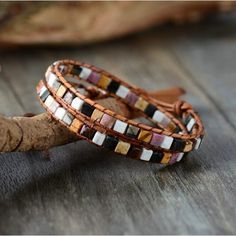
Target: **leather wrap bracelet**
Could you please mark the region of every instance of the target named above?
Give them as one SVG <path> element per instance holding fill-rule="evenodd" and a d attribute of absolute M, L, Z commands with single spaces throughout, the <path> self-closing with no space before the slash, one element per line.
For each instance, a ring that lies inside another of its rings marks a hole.
<path fill-rule="evenodd" d="M 119 154 L 146 161 L 150 161 L 165 164 L 171 164 L 181 160 L 184 155 L 193 150 L 198 148 L 202 140 L 204 132 L 203 126 L 199 116 L 193 109 L 191 105 L 183 101 L 178 101 L 174 104 L 169 104 L 155 99 L 147 95 L 145 91 L 129 84 L 121 80 L 115 76 L 97 67 L 76 61 L 68 60 L 63 60 L 56 62 L 49 67 L 45 75 L 45 80 L 40 81 L 37 90 L 38 95 L 41 103 L 51 116 L 67 127 L 80 137 L 99 146 L 104 147 Z M 71 82 L 71 78 L 75 78 L 95 86 L 100 91 L 108 96 L 114 97 L 126 104 L 153 123 L 155 127 L 129 119 L 117 114 L 95 102 L 84 94 Z"/>

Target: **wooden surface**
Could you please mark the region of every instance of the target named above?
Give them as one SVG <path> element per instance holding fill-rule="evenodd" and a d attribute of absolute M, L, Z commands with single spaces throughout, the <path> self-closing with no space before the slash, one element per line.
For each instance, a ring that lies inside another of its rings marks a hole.
<path fill-rule="evenodd" d="M 166 234 L 236 234 L 236 115 L 236 18 L 233 14 L 231 17 L 222 17 L 209 20 L 201 24 L 174 28 L 167 26 L 120 40 L 86 47 L 60 48 L 25 48 L 2 51 L 0 59 L 1 68 L 0 79 L 0 113 L 7 115 L 21 115 L 27 112 L 39 113 L 43 111 L 37 101 L 34 88 L 38 80 L 42 78 L 47 65 L 55 60 L 65 58 L 79 59 L 104 68 L 124 78 L 130 82 L 151 90 L 177 86 L 181 86 L 187 90 L 188 94 L 185 98 L 195 106 L 203 118 L 207 134 L 200 150 L 189 155 L 189 159 L 181 163 L 160 170 L 158 165 L 122 158 L 109 153 L 85 142 L 74 143 L 50 150 L 50 160 L 46 160 L 42 152 L 35 152 L 0 154 L 0 234 Z"/>

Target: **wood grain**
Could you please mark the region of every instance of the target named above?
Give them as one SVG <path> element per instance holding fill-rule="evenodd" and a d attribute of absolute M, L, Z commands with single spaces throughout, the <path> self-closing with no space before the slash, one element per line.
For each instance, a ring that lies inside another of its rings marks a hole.
<path fill-rule="evenodd" d="M 118 41 L 79 48 L 26 48 L 15 51 L 2 52 L 0 60 L 2 71 L 0 75 L 1 95 L 0 111 L 7 114 L 16 115 L 22 112 L 42 112 L 35 98 L 34 88 L 48 64 L 57 59 L 64 58 L 80 59 L 104 68 L 124 78 L 131 83 L 142 86 L 147 89 L 158 89 L 176 86 L 182 86 L 189 94 L 185 97 L 197 108 L 203 119 L 207 134 L 200 150 L 189 155 L 189 159 L 181 163 L 162 169 L 158 165 L 122 158 L 85 142 L 79 142 L 50 150 L 50 160 L 43 158 L 44 154 L 39 152 L 1 154 L 0 159 L 0 234 L 236 234 L 236 172 L 235 149 L 236 143 L 235 128 L 236 122 L 234 114 L 236 107 L 235 99 L 236 73 L 235 47 L 236 43 L 235 19 L 233 15 L 227 18 L 212 19 L 200 25 L 171 28 L 165 27 Z"/>

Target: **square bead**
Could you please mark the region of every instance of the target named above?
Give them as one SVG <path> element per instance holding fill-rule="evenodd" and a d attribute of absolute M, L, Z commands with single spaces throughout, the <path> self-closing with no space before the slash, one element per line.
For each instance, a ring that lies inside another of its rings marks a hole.
<path fill-rule="evenodd" d="M 108 84 L 107 90 L 112 93 L 116 93 L 120 85 L 120 83 L 113 80 L 112 80 L 109 85 Z"/>
<path fill-rule="evenodd" d="M 76 133 L 78 133 L 78 132 L 82 126 L 83 124 L 81 121 L 75 118 L 72 122 L 70 128 L 70 130 Z"/>
<path fill-rule="evenodd" d="M 179 133 L 178 132 L 179 131 L 175 129 L 179 126 L 177 126 L 172 122 L 170 122 L 166 128 L 171 131 L 174 132 Z M 176 131 L 177 131 L 177 132 L 176 132 Z"/>
<path fill-rule="evenodd" d="M 159 152 L 155 151 L 157 152 L 153 152 L 153 153 L 150 160 L 151 162 L 160 163 L 161 163 L 161 161 L 164 155 L 164 153 L 160 151 Z"/>
<path fill-rule="evenodd" d="M 171 156 L 171 157 L 168 164 L 171 165 L 177 162 L 177 159 L 179 155 L 179 153 L 173 153 Z"/>
<path fill-rule="evenodd" d="M 177 162 L 181 161 L 182 157 L 183 159 L 184 153 L 178 153 L 177 160 L 176 159 Z"/>
<path fill-rule="evenodd" d="M 201 145 L 202 139 L 201 138 L 197 138 L 196 141 L 194 148 L 195 150 L 199 149 L 200 145 Z"/>
<path fill-rule="evenodd" d="M 58 80 L 57 76 L 55 76 L 57 75 L 53 73 L 49 67 L 45 74 L 45 78 L 49 86 L 52 86 L 52 83 L 56 80 Z"/>
<path fill-rule="evenodd" d="M 115 152 L 120 154 L 125 155 L 128 153 L 130 146 L 130 144 L 126 142 L 120 141 L 119 141 L 115 149 Z"/>
<path fill-rule="evenodd" d="M 148 102 L 142 98 L 140 96 L 139 98 L 135 104 L 134 106 L 140 110 L 143 111 L 147 108 L 148 104 Z"/>
<path fill-rule="evenodd" d="M 90 75 L 92 72 L 92 70 L 88 68 L 84 67 L 80 67 L 82 68 L 82 70 L 79 76 L 79 77 L 84 80 L 88 80 L 87 79 Z"/>
<path fill-rule="evenodd" d="M 55 113 L 55 117 L 61 120 L 62 120 L 65 115 L 67 112 L 63 107 L 58 107 L 58 108 Z"/>
<path fill-rule="evenodd" d="M 131 146 L 129 150 L 127 155 L 132 158 L 137 159 L 139 159 L 142 151 L 142 149 L 134 146 Z"/>
<path fill-rule="evenodd" d="M 195 119 L 193 118 L 191 118 L 186 127 L 188 131 L 191 131 L 195 123 Z"/>
<path fill-rule="evenodd" d="M 144 110 L 145 114 L 151 118 L 152 118 L 154 114 L 157 109 L 154 105 L 150 104 L 149 103 L 145 110 L 145 112 Z"/>
<path fill-rule="evenodd" d="M 72 122 L 74 118 L 74 116 L 68 112 L 67 112 L 63 118 L 63 122 L 67 124 L 67 125 L 71 125 Z"/>
<path fill-rule="evenodd" d="M 177 151 L 183 151 L 183 150 L 185 146 L 185 141 L 177 138 L 174 138 L 172 144 L 170 148 L 170 150 Z"/>
<path fill-rule="evenodd" d="M 139 128 L 135 126 L 131 125 L 129 125 L 127 131 L 126 132 L 126 136 L 133 138 L 136 138 L 138 134 L 139 130 Z"/>
<path fill-rule="evenodd" d="M 91 119 L 98 122 L 100 121 L 104 113 L 99 110 L 95 109 L 92 114 Z"/>
<path fill-rule="evenodd" d="M 152 137 L 152 132 L 144 130 L 141 130 L 138 137 L 139 140 L 149 143 Z"/>
<path fill-rule="evenodd" d="M 152 119 L 157 122 L 161 123 L 165 116 L 165 114 L 158 110 L 156 111 L 155 112 Z"/>
<path fill-rule="evenodd" d="M 58 102 L 54 100 L 48 108 L 52 113 L 54 113 L 60 105 L 59 104 Z"/>
<path fill-rule="evenodd" d="M 152 145 L 158 147 L 161 145 L 164 139 L 164 136 L 156 133 L 153 133 L 152 139 L 150 143 Z"/>
<path fill-rule="evenodd" d="M 125 99 L 128 103 L 132 106 L 136 103 L 139 97 L 134 93 L 130 91 L 127 95 Z"/>
<path fill-rule="evenodd" d="M 124 86 L 122 85 L 120 85 L 116 93 L 116 95 L 124 99 L 126 97 L 130 90 Z"/>
<path fill-rule="evenodd" d="M 171 156 L 171 153 L 164 153 L 164 156 L 161 161 L 161 164 L 168 164 L 170 160 Z"/>
<path fill-rule="evenodd" d="M 116 120 L 115 124 L 114 125 L 113 130 L 117 131 L 118 132 L 123 134 L 124 133 L 125 133 L 127 127 L 127 123 L 124 122 L 119 120 Z"/>
<path fill-rule="evenodd" d="M 79 76 L 82 70 L 82 68 L 78 65 L 73 65 L 72 69 L 71 70 L 71 74 Z"/>
<path fill-rule="evenodd" d="M 53 103 L 54 99 L 50 94 L 45 101 L 44 103 L 47 107 L 51 107 L 49 106 Z"/>
<path fill-rule="evenodd" d="M 106 137 L 103 143 L 103 147 L 108 148 L 106 149 L 112 150 L 114 151 L 118 143 L 118 139 L 116 137 L 110 136 L 106 136 Z"/>
<path fill-rule="evenodd" d="M 56 88 L 56 90 L 59 88 L 60 84 L 58 81 L 58 77 L 54 73 L 50 72 L 47 79 L 48 85 L 49 87 Z"/>
<path fill-rule="evenodd" d="M 100 124 L 101 124 L 108 128 L 112 128 L 113 125 L 115 121 L 115 118 L 114 118 L 107 114 L 104 114 L 100 122 Z"/>
<path fill-rule="evenodd" d="M 58 90 L 57 89 L 56 95 L 60 97 L 63 97 L 66 92 L 66 87 L 62 85 L 61 85 Z"/>
<path fill-rule="evenodd" d="M 153 152 L 154 151 L 143 148 L 140 158 L 142 160 L 146 161 L 150 161 L 151 157 L 153 153 Z"/>
<path fill-rule="evenodd" d="M 91 83 L 96 85 L 98 83 L 100 79 L 100 74 L 97 73 L 92 71 L 87 79 L 87 81 Z"/>
<path fill-rule="evenodd" d="M 163 118 L 161 122 L 160 122 L 163 126 L 164 128 L 168 127 L 170 123 L 172 123 L 170 119 L 166 116 L 164 117 Z"/>
<path fill-rule="evenodd" d="M 80 131 L 80 134 L 85 137 L 91 140 L 92 140 L 96 131 L 92 129 L 88 126 L 87 125 L 83 125 Z"/>
<path fill-rule="evenodd" d="M 40 99 L 44 102 L 46 99 L 50 94 L 50 93 L 46 87 L 45 86 L 41 86 L 43 87 L 40 89 L 39 95 Z"/>
<path fill-rule="evenodd" d="M 71 108 L 72 107 L 77 110 L 80 110 L 84 102 L 83 100 L 78 97 L 75 97 L 72 102 L 71 104 Z"/>
<path fill-rule="evenodd" d="M 74 97 L 73 93 L 72 93 L 68 91 L 64 96 L 63 99 L 67 104 L 71 104 L 72 101 Z"/>
<path fill-rule="evenodd" d="M 101 133 L 98 131 L 97 131 L 94 136 L 92 141 L 96 144 L 100 146 L 102 145 L 106 137 L 106 135 L 102 133 Z"/>
<path fill-rule="evenodd" d="M 107 88 L 111 81 L 111 79 L 104 75 L 101 75 L 101 77 L 98 83 L 98 86 L 102 88 L 103 89 L 107 89 Z"/>
<path fill-rule="evenodd" d="M 85 104 L 84 102 L 81 109 L 81 113 L 82 113 L 87 116 L 90 117 L 95 109 L 93 106 L 85 102 Z"/>
<path fill-rule="evenodd" d="M 193 142 L 192 142 L 188 140 L 186 140 L 184 149 L 183 150 L 184 152 L 188 152 L 192 150 L 193 146 Z"/>
<path fill-rule="evenodd" d="M 164 139 L 161 145 L 159 146 L 165 149 L 170 149 L 171 146 L 173 141 L 173 138 L 168 136 L 164 136 Z"/>

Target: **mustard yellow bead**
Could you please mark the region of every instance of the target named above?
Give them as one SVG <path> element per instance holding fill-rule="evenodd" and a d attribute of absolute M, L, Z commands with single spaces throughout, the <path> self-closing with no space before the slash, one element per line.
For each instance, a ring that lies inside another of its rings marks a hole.
<path fill-rule="evenodd" d="M 118 153 L 125 155 L 128 153 L 130 146 L 130 144 L 122 141 L 119 141 L 115 149 L 115 152 Z"/>
<path fill-rule="evenodd" d="M 104 75 L 102 75 L 98 83 L 98 86 L 102 88 L 102 89 L 106 89 L 111 81 L 111 79 Z"/>
<path fill-rule="evenodd" d="M 141 130 L 138 137 L 139 140 L 149 143 L 152 137 L 152 132 L 150 132 L 145 130 Z"/>
<path fill-rule="evenodd" d="M 135 107 L 141 110 L 142 111 L 144 111 L 148 105 L 149 103 L 142 98 L 140 96 L 139 98 L 135 104 Z"/>
<path fill-rule="evenodd" d="M 164 153 L 164 156 L 161 161 L 161 164 L 168 164 L 170 160 L 171 156 L 171 153 Z"/>

